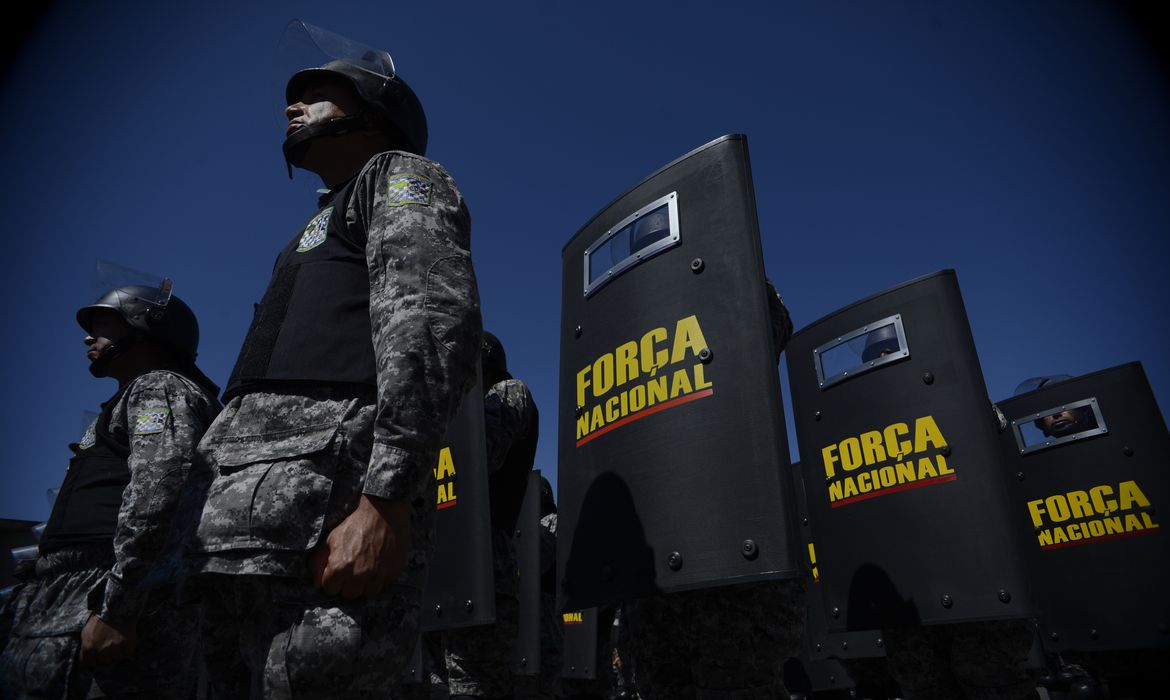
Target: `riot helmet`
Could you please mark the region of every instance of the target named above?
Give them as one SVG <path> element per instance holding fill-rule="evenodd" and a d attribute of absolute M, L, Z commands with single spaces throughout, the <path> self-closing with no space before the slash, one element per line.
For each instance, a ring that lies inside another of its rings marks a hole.
<path fill-rule="evenodd" d="M 670 235 L 669 209 L 663 206 L 637 220 L 631 236 L 630 252 L 635 253 L 644 249 Z"/>
<path fill-rule="evenodd" d="M 481 349 L 481 359 L 484 378 L 485 389 L 499 381 L 512 378 L 507 369 L 507 357 L 501 342 L 494 334 L 484 331 Z"/>
<path fill-rule="evenodd" d="M 862 362 L 869 362 L 877 359 L 886 354 L 897 352 L 901 348 L 895 325 L 887 324 L 868 333 L 865 340 L 865 345 L 862 355 Z"/>
<path fill-rule="evenodd" d="M 1064 374 L 1052 375 L 1033 377 L 1025 380 L 1020 383 L 1013 392 L 1013 397 L 1022 394 L 1074 378 L 1070 375 Z"/>
<path fill-rule="evenodd" d="M 115 288 L 102 295 L 93 303 L 78 310 L 76 316 L 78 323 L 87 333 L 91 333 L 95 315 L 105 309 L 118 314 L 133 330 L 131 334 L 112 343 L 107 350 L 92 361 L 89 368 L 92 375 L 99 377 L 105 376 L 110 362 L 144 339 L 153 339 L 170 351 L 174 361 L 185 374 L 215 392 L 215 384 L 195 367 L 199 338 L 199 326 L 194 313 L 186 303 L 171 293 L 172 282 L 167 278 L 158 288 L 142 285 L 128 285 Z"/>
<path fill-rule="evenodd" d="M 307 153 L 310 141 L 323 136 L 337 136 L 369 128 L 366 118 L 371 116 L 376 129 L 383 132 L 396 148 L 424 156 L 428 138 L 426 118 L 420 101 L 408 84 L 396 73 L 393 61 L 387 52 L 368 46 L 298 20 L 292 20 L 281 40 L 280 54 L 284 63 L 292 64 L 283 93 L 285 106 L 297 102 L 309 81 L 324 79 L 341 81 L 352 88 L 368 114 L 357 114 L 298 129 L 286 137 L 282 148 L 289 165 L 300 165 Z"/>

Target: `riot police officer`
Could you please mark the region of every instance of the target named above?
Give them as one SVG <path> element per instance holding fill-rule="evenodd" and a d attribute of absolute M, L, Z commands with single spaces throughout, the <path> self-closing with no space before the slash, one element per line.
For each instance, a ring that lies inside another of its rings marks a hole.
<path fill-rule="evenodd" d="M 512 540 L 537 446 L 539 415 L 530 391 L 525 383 L 512 377 L 508 370 L 504 346 L 493 333 L 484 332 L 481 354 L 483 372 L 485 433 L 487 443 L 496 607 L 496 623 L 450 630 L 443 634 L 449 690 L 452 698 L 510 698 L 514 692 L 510 661 L 518 633 L 519 599 L 519 575 Z"/>
<path fill-rule="evenodd" d="M 210 683 L 218 698 L 290 692 L 299 697 L 364 697 L 381 693 L 402 673 L 418 635 L 419 602 L 433 537 L 434 495 L 426 490 L 444 433 L 474 377 L 481 332 L 478 296 L 470 255 L 470 217 L 455 182 L 440 165 L 425 158 L 428 132 L 422 105 L 387 53 L 294 20 L 283 43 L 315 46 L 321 54 L 287 78 L 284 153 L 289 164 L 317 174 L 328 189 L 317 210 L 282 249 L 225 391 L 226 408 L 199 446 L 214 476 L 193 545 L 204 580 L 204 645 Z"/>
<path fill-rule="evenodd" d="M 199 438 L 218 411 L 217 388 L 194 364 L 199 336 L 197 320 L 188 306 L 170 293 L 169 280 L 159 290 L 144 286 L 116 287 L 76 313 L 83 330 L 92 375 L 115 378 L 119 387 L 71 450 L 74 454 L 40 542 L 35 577 L 17 594 L 12 635 L 0 663 L 0 696 L 48 698 L 86 697 L 91 681 L 107 696 L 186 698 L 194 689 L 193 637 L 197 618 L 193 609 L 175 607 L 170 585 L 148 585 L 147 578 L 157 573 Z"/>

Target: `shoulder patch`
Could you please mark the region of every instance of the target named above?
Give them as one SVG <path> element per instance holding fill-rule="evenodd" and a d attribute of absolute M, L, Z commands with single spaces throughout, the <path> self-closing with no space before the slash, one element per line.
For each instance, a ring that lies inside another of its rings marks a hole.
<path fill-rule="evenodd" d="M 96 423 L 99 418 L 95 418 L 86 429 L 78 443 L 78 448 L 84 450 L 93 447 L 96 442 Z"/>
<path fill-rule="evenodd" d="M 434 185 L 428 178 L 412 173 L 395 173 L 390 175 L 387 196 L 387 206 L 394 207 L 400 207 L 415 204 L 427 206 L 431 204 Z"/>
<path fill-rule="evenodd" d="M 136 416 L 133 434 L 135 436 L 161 433 L 165 428 L 171 412 L 169 408 L 159 406 L 157 407 L 150 407 Z"/>
<path fill-rule="evenodd" d="M 300 239 L 296 252 L 306 252 L 322 244 L 327 239 L 328 226 L 334 207 L 330 206 L 317 214 L 307 225 Z"/>

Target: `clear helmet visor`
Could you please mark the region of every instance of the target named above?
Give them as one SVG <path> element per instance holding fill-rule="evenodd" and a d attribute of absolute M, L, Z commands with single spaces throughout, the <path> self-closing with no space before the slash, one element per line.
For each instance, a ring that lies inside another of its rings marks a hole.
<path fill-rule="evenodd" d="M 274 65 L 273 84 L 275 115 L 282 138 L 289 123 L 284 110 L 297 96 L 288 94 L 289 80 L 299 72 L 317 69 L 340 73 L 361 84 L 380 86 L 395 76 L 394 62 L 387 52 L 294 18 L 287 26 L 278 44 Z"/>

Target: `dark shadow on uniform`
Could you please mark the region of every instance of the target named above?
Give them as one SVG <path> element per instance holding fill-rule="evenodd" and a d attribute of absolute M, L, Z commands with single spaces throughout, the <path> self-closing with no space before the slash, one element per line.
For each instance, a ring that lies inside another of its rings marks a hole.
<path fill-rule="evenodd" d="M 846 609 L 846 622 L 848 631 L 859 631 L 879 629 L 887 627 L 919 626 L 921 622 L 917 607 L 912 601 L 903 598 L 891 579 L 882 568 L 872 564 L 864 564 L 856 570 L 851 580 Z"/>
<path fill-rule="evenodd" d="M 579 610 L 660 592 L 655 583 L 655 555 L 648 543 L 630 489 L 619 475 L 605 472 L 593 480 L 583 499 L 573 531 L 562 587 L 564 610 Z"/>

